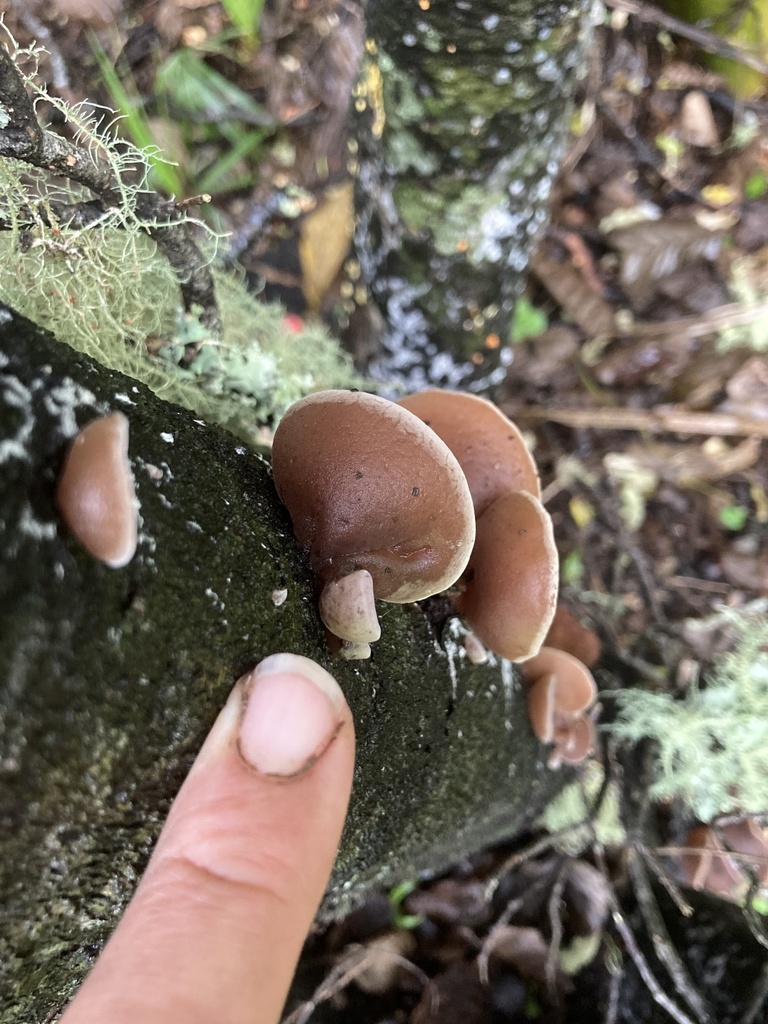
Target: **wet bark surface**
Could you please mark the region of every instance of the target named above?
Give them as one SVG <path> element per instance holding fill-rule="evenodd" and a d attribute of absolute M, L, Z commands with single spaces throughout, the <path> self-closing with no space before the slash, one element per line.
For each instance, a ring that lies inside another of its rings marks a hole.
<path fill-rule="evenodd" d="M 389 0 L 366 7 L 369 39 L 362 77 L 354 98 L 353 164 L 357 174 L 355 247 L 361 281 L 382 317 L 380 347 L 371 364 L 380 379 L 398 379 L 411 388 L 432 384 L 480 390 L 504 378 L 505 369 L 499 367 L 498 351 L 508 340 L 514 306 L 535 237 L 546 218 L 546 202 L 565 140 L 574 84 L 584 65 L 589 35 L 588 3 L 532 3 L 528 0 L 436 3 Z"/>
<path fill-rule="evenodd" d="M 237 677 L 268 653 L 287 649 L 315 658 L 338 675 L 354 712 L 359 754 L 352 808 L 322 917 L 341 915 L 373 888 L 426 868 L 437 869 L 473 848 L 518 831 L 564 781 L 546 769 L 529 728 L 517 677 L 510 664 L 470 666 L 449 627 L 441 639 L 419 607 L 382 606 L 383 637 L 370 663 L 342 663 L 330 657 L 316 612 L 313 581 L 273 488 L 267 462 L 226 433 L 159 399 L 134 382 L 97 365 L 5 312 L 0 330 L 0 679 L 0 987 L 2 1024 L 40 1021 L 65 1003 L 87 970 L 133 891 L 168 807 L 207 731 Z M 130 418 L 130 455 L 142 514 L 138 554 L 125 569 L 112 570 L 96 562 L 69 537 L 54 508 L 54 485 L 68 440 L 90 418 L 117 408 Z M 276 607 L 271 592 L 287 587 L 286 603 Z"/>

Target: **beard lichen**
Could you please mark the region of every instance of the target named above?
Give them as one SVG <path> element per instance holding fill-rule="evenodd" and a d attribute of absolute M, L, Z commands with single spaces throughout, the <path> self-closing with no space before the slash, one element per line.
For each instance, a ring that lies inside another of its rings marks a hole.
<path fill-rule="evenodd" d="M 618 693 L 619 715 L 609 729 L 616 738 L 634 743 L 647 738 L 654 742 L 652 797 L 657 800 L 679 799 L 704 823 L 726 813 L 765 814 L 768 809 L 768 628 L 763 601 L 750 610 L 724 609 L 720 615 L 730 623 L 737 637 L 734 649 L 724 655 L 704 687 L 694 683 L 682 699 L 633 687 Z"/>
<path fill-rule="evenodd" d="M 74 349 L 146 384 L 162 398 L 193 410 L 207 420 L 220 423 L 247 440 L 258 441 L 257 425 L 278 416 L 300 396 L 321 388 L 361 386 L 350 359 L 321 324 L 306 324 L 297 332 L 287 325 L 282 307 L 261 302 L 248 290 L 241 274 L 213 270 L 221 330 L 214 332 L 203 324 L 199 309 L 184 310 L 178 278 L 161 250 L 149 235 L 165 225 L 146 222 L 137 214 L 137 196 L 146 191 L 150 155 L 115 136 L 112 124 L 105 129 L 90 110 L 49 95 L 37 76 L 38 48 L 19 49 L 12 40 L 10 52 L 39 110 L 41 99 L 55 106 L 78 146 L 110 169 L 120 201 L 114 204 L 98 200 L 89 189 L 12 159 L 0 158 L 0 283 L 0 301 L 51 332 Z M 197 231 L 214 264 L 216 239 L 204 225 L 187 215 L 185 222 Z"/>

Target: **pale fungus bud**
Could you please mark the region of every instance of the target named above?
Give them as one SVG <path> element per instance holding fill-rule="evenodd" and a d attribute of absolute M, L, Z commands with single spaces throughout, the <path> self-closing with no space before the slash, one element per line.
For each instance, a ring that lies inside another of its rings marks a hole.
<path fill-rule="evenodd" d="M 92 420 L 75 437 L 65 458 L 56 489 L 56 503 L 63 520 L 74 537 L 96 558 L 113 568 L 124 567 L 132 558 L 137 548 L 137 506 L 133 478 L 128 457 L 129 423 L 122 413 L 117 412 Z"/>

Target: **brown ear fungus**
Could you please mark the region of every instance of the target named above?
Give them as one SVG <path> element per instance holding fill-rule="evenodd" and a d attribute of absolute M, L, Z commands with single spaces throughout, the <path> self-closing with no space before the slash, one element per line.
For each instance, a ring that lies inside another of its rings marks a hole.
<path fill-rule="evenodd" d="M 748 886 L 748 877 L 743 869 L 749 869 L 756 874 L 761 884 L 768 885 L 768 832 L 758 826 L 752 818 L 745 818 L 719 826 L 728 847 L 741 857 L 732 857 L 711 827 L 703 825 L 696 826 L 689 831 L 686 838 L 687 852 L 680 857 L 685 881 L 696 890 L 704 890 L 731 899 L 738 899 Z"/>
<path fill-rule="evenodd" d="M 476 537 L 472 501 L 463 473 L 447 446 L 413 414 L 389 401 L 362 392 L 328 391 L 307 396 L 290 408 L 276 430 L 272 453 L 273 477 L 278 494 L 290 512 L 296 538 L 308 554 L 312 568 L 329 593 L 321 596 L 322 615 L 331 630 L 344 638 L 338 598 L 349 589 L 338 582 L 363 569 L 370 575 L 373 597 L 396 603 L 416 601 L 446 589 L 463 573 Z M 353 603 L 370 604 L 370 596 L 361 598 L 359 589 Z M 358 612 L 350 612 L 351 618 L 359 622 Z"/>
<path fill-rule="evenodd" d="M 91 555 L 113 568 L 125 566 L 133 557 L 137 544 L 137 507 L 133 478 L 128 458 L 129 421 L 122 413 L 116 412 L 91 421 L 76 435 L 65 458 L 56 489 L 56 504 L 69 530 Z"/>
<path fill-rule="evenodd" d="M 559 767 L 561 763 L 576 764 L 583 760 L 592 752 L 594 745 L 594 719 L 588 712 L 597 695 L 596 684 L 589 670 L 577 659 L 562 651 L 543 646 L 537 655 L 522 663 L 520 667 L 527 690 L 529 716 L 534 733 L 541 742 L 555 744 L 548 763 L 551 768 Z"/>
<path fill-rule="evenodd" d="M 526 491 L 538 498 L 540 494 L 539 477 L 534 460 L 529 452 L 517 427 L 492 403 L 476 396 L 452 391 L 429 390 L 406 397 L 398 402 L 425 422 L 451 449 L 466 476 L 477 517 L 501 494 L 512 491 Z"/>
<path fill-rule="evenodd" d="M 524 491 L 506 493 L 495 500 L 478 518 L 476 539 L 461 592 L 454 597 L 454 605 L 481 641 L 495 652 L 512 661 L 521 661 L 529 658 L 538 651 L 554 615 L 558 589 L 558 560 L 550 518 L 537 499 Z"/>
<path fill-rule="evenodd" d="M 569 653 L 580 661 L 588 668 L 592 668 L 600 658 L 601 650 L 600 640 L 595 632 L 582 624 L 564 605 L 558 604 L 554 617 L 544 641 L 544 645 Z"/>
<path fill-rule="evenodd" d="M 430 390 L 401 399 L 399 404 L 413 412 L 441 437 L 456 457 L 467 478 L 477 518 L 477 537 L 467 573 L 453 602 L 483 644 L 504 657 L 516 662 L 532 656 L 539 648 L 554 616 L 558 585 L 558 561 L 549 516 L 539 501 L 540 487 L 536 466 L 517 427 L 492 403 L 476 396 L 449 391 Z"/>
<path fill-rule="evenodd" d="M 319 604 L 320 615 L 327 628 L 339 638 L 355 643 L 372 643 L 379 639 L 381 631 L 376 612 L 372 576 L 366 569 L 360 569 L 327 584 L 323 590 Z"/>

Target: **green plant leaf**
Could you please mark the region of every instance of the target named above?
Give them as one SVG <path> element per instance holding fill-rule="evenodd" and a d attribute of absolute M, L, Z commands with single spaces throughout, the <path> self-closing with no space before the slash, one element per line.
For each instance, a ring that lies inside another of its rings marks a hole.
<path fill-rule="evenodd" d="M 528 338 L 538 336 L 546 330 L 549 324 L 547 315 L 541 310 L 532 305 L 525 296 L 521 296 L 516 305 L 510 338 L 511 343 L 518 343 Z"/>
<path fill-rule="evenodd" d="M 148 119 L 143 109 L 141 101 L 135 94 L 131 94 L 123 83 L 95 35 L 90 31 L 89 41 L 106 86 L 115 107 L 120 116 L 121 126 L 134 145 L 144 152 L 151 169 L 151 177 L 153 184 L 170 195 L 180 197 L 185 195 L 185 185 L 181 174 L 175 165 L 162 157 L 154 140 Z"/>
<path fill-rule="evenodd" d="M 231 121 L 264 127 L 273 123 L 272 119 L 253 98 L 206 63 L 199 53 L 187 48 L 178 50 L 169 57 L 158 71 L 156 82 L 157 91 L 191 114 L 198 115 L 215 124 L 224 121 Z"/>
<path fill-rule="evenodd" d="M 242 38 L 251 46 L 255 46 L 258 41 L 258 31 L 262 12 L 265 0 L 222 0 L 222 6 Z"/>

